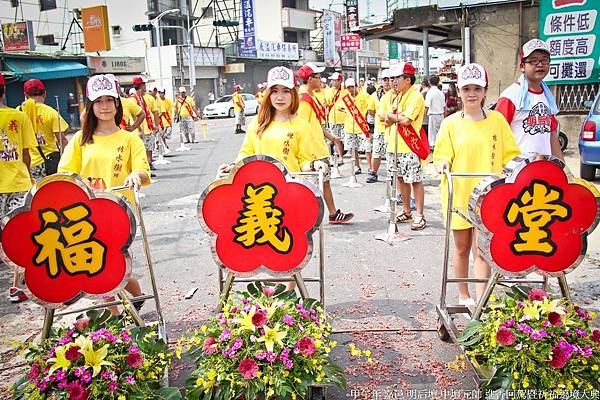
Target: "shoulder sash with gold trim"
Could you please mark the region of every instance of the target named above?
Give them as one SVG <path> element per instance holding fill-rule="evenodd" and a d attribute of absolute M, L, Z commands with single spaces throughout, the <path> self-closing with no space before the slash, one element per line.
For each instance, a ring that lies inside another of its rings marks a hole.
<path fill-rule="evenodd" d="M 349 92 L 342 97 L 342 100 L 352 116 L 355 121 L 366 136 L 366 137 L 370 137 L 370 132 L 368 124 L 365 118 L 360 112 L 357 107 Z"/>
<path fill-rule="evenodd" d="M 305 101 L 309 104 L 314 111 L 318 119 L 320 124 L 322 124 L 325 122 L 326 114 L 325 107 L 321 104 L 319 100 L 314 98 L 308 93 L 300 93 L 300 100 Z"/>

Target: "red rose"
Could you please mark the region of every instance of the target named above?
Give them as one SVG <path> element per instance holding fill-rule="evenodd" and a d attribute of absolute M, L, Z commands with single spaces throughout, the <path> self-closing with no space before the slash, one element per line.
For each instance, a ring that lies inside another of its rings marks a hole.
<path fill-rule="evenodd" d="M 593 340 L 596 344 L 600 345 L 600 330 L 594 330 L 591 336 L 592 342 Z"/>
<path fill-rule="evenodd" d="M 497 333 L 496 335 L 496 339 L 501 345 L 506 346 L 512 345 L 515 341 L 516 338 L 513 332 L 509 329 L 504 328 L 500 328 Z"/>
<path fill-rule="evenodd" d="M 65 353 L 65 358 L 69 361 L 74 361 L 80 358 L 82 355 L 79 350 L 80 350 L 80 346 L 71 346 Z"/>
<path fill-rule="evenodd" d="M 555 312 L 550 312 L 548 315 L 548 319 L 550 323 L 554 326 L 559 327 L 563 325 L 562 320 L 560 314 L 559 314 Z"/>
<path fill-rule="evenodd" d="M 546 298 L 548 297 L 548 293 L 546 291 L 539 289 L 534 289 L 529 292 L 528 296 L 529 300 L 534 301 L 542 301 Z"/>
<path fill-rule="evenodd" d="M 260 327 L 264 326 L 267 322 L 267 317 L 265 313 L 263 312 L 258 312 L 253 315 L 252 320 L 253 325 L 260 328 Z"/>
<path fill-rule="evenodd" d="M 87 400 L 89 395 L 89 390 L 85 388 L 84 384 L 79 381 L 73 381 L 66 386 L 66 390 L 69 396 L 69 400 Z"/>
<path fill-rule="evenodd" d="M 136 352 L 137 353 L 132 353 L 127 355 L 125 359 L 128 365 L 133 368 L 137 368 L 141 366 L 143 361 L 143 358 L 141 354 Z"/>
<path fill-rule="evenodd" d="M 558 347 L 554 347 L 552 350 L 552 358 L 549 362 L 550 365 L 555 368 L 559 369 L 564 367 L 569 360 L 570 358 L 570 354 L 565 350 Z"/>
<path fill-rule="evenodd" d="M 246 358 L 239 363 L 238 370 L 244 379 L 249 380 L 254 378 L 257 374 L 258 370 L 258 366 L 256 362 L 252 359 Z"/>
<path fill-rule="evenodd" d="M 316 351 L 316 348 L 312 339 L 305 336 L 297 342 L 295 347 L 297 347 L 301 354 L 305 356 L 306 357 L 310 357 L 314 355 Z"/>
<path fill-rule="evenodd" d="M 203 351 L 207 354 L 213 354 L 218 351 L 217 346 L 218 348 L 218 345 L 214 337 L 210 336 L 204 341 L 203 346 Z"/>

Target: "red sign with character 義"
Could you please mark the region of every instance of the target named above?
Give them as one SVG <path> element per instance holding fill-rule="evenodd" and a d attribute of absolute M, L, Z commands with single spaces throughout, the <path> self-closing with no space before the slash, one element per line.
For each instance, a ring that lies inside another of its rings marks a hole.
<path fill-rule="evenodd" d="M 118 196 L 108 193 L 96 193 L 79 178 L 72 175 L 58 174 L 45 178 L 28 193 L 24 207 L 15 210 L 1 224 L 2 231 L 0 256 L 10 265 L 24 273 L 26 287 L 38 303 L 50 308 L 58 307 L 63 303 L 72 302 L 85 295 L 98 296 L 113 292 L 125 285 L 131 271 L 131 260 L 127 250 L 135 235 L 136 224 L 130 206 Z"/>
<path fill-rule="evenodd" d="M 522 276 L 532 272 L 550 276 L 558 276 L 571 271 L 581 262 L 587 246 L 587 235 L 593 231 L 599 220 L 598 206 L 599 200 L 586 185 L 572 181 L 565 173 L 560 161 L 549 156 L 534 156 L 530 158 L 513 160 L 509 165 L 507 177 L 499 179 L 494 177 L 484 179 L 474 190 L 469 207 L 471 217 L 482 232 L 479 241 L 479 247 L 492 265 L 501 270 L 502 274 L 510 276 Z"/>
<path fill-rule="evenodd" d="M 198 213 L 202 226 L 213 237 L 213 255 L 217 263 L 235 274 L 251 275 L 258 272 L 281 273 L 291 274 L 300 271 L 308 261 L 312 253 L 312 234 L 321 223 L 323 212 L 321 196 L 315 188 L 303 181 L 292 178 L 281 164 L 274 159 L 263 154 L 243 159 L 227 178 L 213 182 L 202 194 L 198 207 Z"/>

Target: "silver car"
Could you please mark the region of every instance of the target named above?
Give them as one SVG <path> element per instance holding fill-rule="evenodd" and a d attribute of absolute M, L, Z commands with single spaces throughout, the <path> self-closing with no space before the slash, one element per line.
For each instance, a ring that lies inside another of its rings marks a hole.
<path fill-rule="evenodd" d="M 235 116 L 233 103 L 231 94 L 217 99 L 215 103 L 205 106 L 203 110 L 203 113 L 206 118 L 227 117 L 232 118 Z M 242 93 L 245 103 L 244 115 L 248 115 L 257 114 L 260 106 L 254 95 L 246 93 Z"/>

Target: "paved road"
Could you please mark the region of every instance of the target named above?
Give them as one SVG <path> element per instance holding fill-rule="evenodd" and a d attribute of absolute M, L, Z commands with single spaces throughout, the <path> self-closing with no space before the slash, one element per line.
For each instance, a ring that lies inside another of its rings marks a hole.
<path fill-rule="evenodd" d="M 429 226 L 421 232 L 412 232 L 405 226 L 400 227 L 409 239 L 393 246 L 374 239 L 387 228 L 386 214 L 374 212 L 373 208 L 384 203 L 384 183 L 364 184 L 365 175 L 360 175 L 361 188 L 349 188 L 341 186 L 347 179 L 334 180 L 332 184 L 338 208 L 356 213 L 356 217 L 350 225 L 325 227 L 326 293 L 326 306 L 334 320 L 337 341 L 341 344 L 353 342 L 360 347 L 372 349 L 377 364 L 371 365 L 351 359 L 345 346 L 338 347 L 334 355 L 346 368 L 350 384 L 348 392 L 328 391 L 327 399 L 352 398 L 372 399 L 399 398 L 401 391 L 406 398 L 410 390 L 427 391 L 428 398 L 443 396 L 444 390 L 461 389 L 463 396 L 475 388 L 468 371 L 452 371 L 445 366 L 461 352 L 457 346 L 439 341 L 435 332 L 437 318 L 434 308 L 439 301 L 444 231 L 441 218 L 439 194 L 433 174 L 431 184 L 426 187 L 426 216 Z M 218 297 L 217 270 L 211 255 L 208 235 L 199 226 L 196 208 L 199 195 L 213 179 L 218 165 L 234 159 L 243 139 L 243 135 L 234 135 L 233 119 L 209 121 L 209 136 L 192 145 L 189 152 L 173 152 L 168 158 L 171 164 L 158 166 L 156 183 L 144 189 L 144 214 L 164 312 L 171 341 L 188 329 L 196 327 L 210 316 Z M 0 337 L 24 340 L 35 336 L 41 326 L 41 309 L 30 302 L 12 306 L 4 297 L 0 299 Z M 595 232 L 590 241 L 591 256 L 570 277 L 576 298 L 596 310 L 600 309 L 600 275 L 597 268 L 600 258 L 600 232 Z M 148 278 L 143 272 L 143 255 L 138 239 L 134 245 L 136 274 L 141 276 L 144 289 L 151 290 Z M 6 345 L 2 345 L 1 362 L 4 367 L 18 361 Z M 172 369 L 171 382 L 182 384 L 186 366 L 181 364 Z M 0 292 L 6 292 L 10 282 L 10 275 L 4 267 L 0 272 Z M 15 369 L 0 371 L 0 388 L 12 379 Z M 317 273 L 317 253 L 303 274 L 310 277 Z M 147 303 L 142 311 L 147 319 L 153 319 L 154 313 L 151 304 Z M 186 301 L 183 296 L 193 288 L 199 288 L 192 299 Z M 318 297 L 318 286 L 309 284 L 310 295 Z M 576 165 L 575 153 L 568 152 L 569 164 Z M 348 177 L 350 164 L 346 161 L 341 172 Z M 179 140 L 173 137 L 171 148 L 176 148 Z"/>

